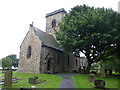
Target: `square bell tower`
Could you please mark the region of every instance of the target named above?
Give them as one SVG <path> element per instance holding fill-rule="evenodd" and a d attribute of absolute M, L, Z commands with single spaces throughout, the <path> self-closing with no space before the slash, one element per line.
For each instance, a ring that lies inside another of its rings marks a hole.
<path fill-rule="evenodd" d="M 68 13 L 63 9 L 65 8 L 61 8 L 61 9 L 54 11 L 50 13 L 46 14 L 46 31 L 47 33 L 52 35 L 52 37 L 53 35 L 56 40 L 55 32 L 59 30 L 58 23 L 59 25 L 59 21 L 60 23 L 63 19 L 66 13 Z"/>

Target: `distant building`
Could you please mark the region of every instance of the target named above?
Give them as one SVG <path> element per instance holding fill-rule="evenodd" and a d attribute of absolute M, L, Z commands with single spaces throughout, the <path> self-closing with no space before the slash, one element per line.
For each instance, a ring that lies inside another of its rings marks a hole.
<path fill-rule="evenodd" d="M 59 30 L 58 23 L 63 20 L 64 17 L 67 12 L 62 8 L 62 9 L 57 10 L 53 12 L 46 14 L 46 32 L 44 32 L 37 28 L 32 25 L 34 24 L 30 24 L 29 30 L 24 39 L 20 47 L 20 55 L 19 59 L 18 72 L 25 73 L 44 73 L 48 72 L 53 73 L 59 72 L 57 73 L 64 72 L 70 72 L 74 70 L 79 70 L 81 64 L 80 59 L 80 58 L 75 56 L 71 53 L 65 53 L 58 43 L 56 39 L 55 32 L 54 30 Z"/>

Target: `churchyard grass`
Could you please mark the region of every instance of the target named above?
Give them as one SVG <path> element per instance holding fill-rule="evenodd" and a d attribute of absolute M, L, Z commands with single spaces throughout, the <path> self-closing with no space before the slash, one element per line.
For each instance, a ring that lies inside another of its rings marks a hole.
<path fill-rule="evenodd" d="M 27 73 L 18 73 L 14 72 L 13 75 L 13 77 L 19 78 L 22 80 L 18 80 L 17 79 L 18 83 L 12 83 L 12 87 L 9 88 L 19 88 L 21 87 L 21 86 L 25 88 L 29 88 L 31 86 L 36 86 L 36 88 L 58 88 L 58 87 L 60 83 L 62 78 L 59 76 L 57 76 L 49 74 L 41 74 Z M 35 78 L 33 77 L 37 76 L 39 80 L 47 80 L 43 83 L 39 84 L 32 84 L 28 83 L 28 78 Z M 8 87 L 3 86 L 3 88 L 8 88 Z"/>
<path fill-rule="evenodd" d="M 75 88 L 93 88 L 94 87 L 94 82 L 89 82 L 89 75 L 88 74 L 75 75 L 75 76 L 72 76 L 72 78 L 74 82 L 74 86 L 75 86 Z M 118 84 L 120 84 L 120 80 L 118 79 L 118 76 L 110 76 L 110 75 L 106 75 L 106 77 L 105 78 L 102 78 L 98 75 L 95 76 L 95 79 L 101 79 L 101 80 L 104 80 L 106 82 L 105 88 L 118 88 L 119 86 Z M 120 74 L 119 75 L 120 75 Z M 118 80 L 119 80 L 119 81 Z M 119 83 L 118 83 L 119 82 Z"/>

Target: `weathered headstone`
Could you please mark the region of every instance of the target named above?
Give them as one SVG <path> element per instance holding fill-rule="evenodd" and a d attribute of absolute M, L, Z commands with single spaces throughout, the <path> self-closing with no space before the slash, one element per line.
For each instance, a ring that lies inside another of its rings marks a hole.
<path fill-rule="evenodd" d="M 100 77 L 105 77 L 105 69 L 101 68 L 100 73 Z"/>
<path fill-rule="evenodd" d="M 95 74 L 91 73 L 90 75 L 89 73 L 89 82 L 94 82 L 95 80 Z"/>
<path fill-rule="evenodd" d="M 4 77 L 4 86 L 10 87 L 12 84 L 12 71 L 6 71 Z"/>
<path fill-rule="evenodd" d="M 35 78 L 29 78 L 28 81 L 30 84 L 37 84 L 38 82 L 38 77 L 33 77 Z"/>
<path fill-rule="evenodd" d="M 95 80 L 94 84 L 95 86 L 95 88 L 101 88 L 99 89 L 105 88 L 105 81 L 103 80 Z"/>
<path fill-rule="evenodd" d="M 84 74 L 85 72 L 85 70 L 83 69 L 81 69 L 80 73 Z"/>
<path fill-rule="evenodd" d="M 31 84 L 36 84 L 36 79 L 34 78 L 29 78 L 29 81 L 27 81 Z"/>

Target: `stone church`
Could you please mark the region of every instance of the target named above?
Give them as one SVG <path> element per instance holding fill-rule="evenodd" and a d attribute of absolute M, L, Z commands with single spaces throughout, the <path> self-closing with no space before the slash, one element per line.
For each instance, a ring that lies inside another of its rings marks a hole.
<path fill-rule="evenodd" d="M 74 70 L 78 71 L 84 60 L 82 59 L 81 61 L 80 57 L 77 57 L 75 56 L 71 53 L 65 53 L 58 43 L 55 36 L 55 31 L 53 30 L 59 30 L 58 23 L 62 21 L 64 17 L 67 12 L 62 8 L 62 9 L 57 10 L 50 13 L 46 14 L 46 32 L 44 32 L 41 30 L 37 28 L 31 24 L 30 25 L 29 30 L 21 44 L 20 49 L 19 63 L 18 68 L 18 72 L 23 73 L 55 73 L 68 72 L 72 72 Z M 86 66 L 86 63 L 84 63 L 84 66 Z"/>

